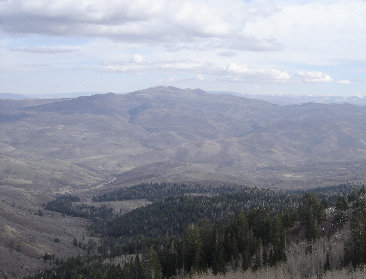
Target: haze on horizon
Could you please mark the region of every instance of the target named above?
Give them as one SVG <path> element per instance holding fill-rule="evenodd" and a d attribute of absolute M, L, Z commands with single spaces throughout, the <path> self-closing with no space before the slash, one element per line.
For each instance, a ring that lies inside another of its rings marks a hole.
<path fill-rule="evenodd" d="M 92 0 L 88 1 L 0 0 L 0 91 L 24 94 L 42 94 L 70 92 L 126 92 L 159 85 L 172 85 L 180 87 L 201 88 L 205 90 L 225 90 L 251 94 L 301 94 L 324 95 L 366 95 L 366 87 L 363 78 L 366 73 L 366 0 L 304 1 L 235 0 L 221 1 L 167 1 L 163 0 L 111 1 Z"/>

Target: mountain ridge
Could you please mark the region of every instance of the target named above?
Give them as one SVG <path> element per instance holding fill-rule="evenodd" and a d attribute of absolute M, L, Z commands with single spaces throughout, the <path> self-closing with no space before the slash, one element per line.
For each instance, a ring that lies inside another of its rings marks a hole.
<path fill-rule="evenodd" d="M 2 121 L 0 143 L 7 146 L 6 156 L 24 156 L 28 164 L 31 157 L 46 161 L 50 159 L 84 168 L 89 177 L 91 172 L 103 179 L 107 176 L 128 176 L 127 181 L 138 181 L 138 177 L 145 177 L 144 171 L 151 173 L 144 179 L 159 180 L 227 180 L 239 183 L 269 186 L 286 186 L 302 184 L 304 180 L 314 185 L 365 179 L 360 168 L 353 167 L 351 162 L 366 162 L 366 125 L 363 121 L 366 117 L 366 108 L 345 104 L 334 104 L 330 105 L 313 103 L 282 106 L 263 101 L 228 95 L 213 95 L 198 89 L 181 89 L 173 87 L 156 87 L 124 94 L 108 93 L 70 99 L 28 101 L 1 101 L 0 106 L 8 106 Z M 341 169 L 345 166 L 347 175 L 342 178 L 338 176 L 333 179 L 331 174 L 335 172 L 334 163 Z M 7 171 L 4 166 L 0 176 Z M 316 170 L 322 168 L 323 175 Z"/>

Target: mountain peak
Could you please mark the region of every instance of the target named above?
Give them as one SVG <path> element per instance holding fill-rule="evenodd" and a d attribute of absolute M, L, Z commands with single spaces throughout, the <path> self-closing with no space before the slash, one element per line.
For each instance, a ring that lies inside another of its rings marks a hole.
<path fill-rule="evenodd" d="M 155 86 L 157 87 L 153 87 L 133 92 L 131 94 L 143 96 L 147 96 L 152 95 L 159 96 L 175 95 L 173 96 L 182 95 L 187 95 L 198 94 L 202 95 L 203 94 L 207 94 L 204 90 L 198 89 L 191 89 L 189 88 L 183 89 L 171 86 Z"/>

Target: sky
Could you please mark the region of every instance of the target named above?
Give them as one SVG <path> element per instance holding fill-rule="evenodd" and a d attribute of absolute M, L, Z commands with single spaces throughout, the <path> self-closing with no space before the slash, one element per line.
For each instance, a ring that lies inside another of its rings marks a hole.
<path fill-rule="evenodd" d="M 70 92 L 111 92 L 122 93 L 162 85 L 184 88 L 198 88 L 211 91 L 233 91 L 248 94 L 272 94 L 365 96 L 366 92 L 366 0 L 279 0 L 275 1 L 263 0 L 116 0 L 0 0 L 0 92 L 27 94 L 52 94 Z"/>

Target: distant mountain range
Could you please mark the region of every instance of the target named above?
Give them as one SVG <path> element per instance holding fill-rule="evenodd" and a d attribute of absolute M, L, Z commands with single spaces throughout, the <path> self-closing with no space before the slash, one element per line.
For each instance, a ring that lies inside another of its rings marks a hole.
<path fill-rule="evenodd" d="M 212 91 L 208 93 L 217 94 L 228 94 L 236 96 L 249 98 L 263 100 L 267 101 L 274 104 L 285 105 L 299 104 L 310 103 L 333 104 L 351 104 L 355 105 L 362 106 L 366 105 L 366 96 L 328 96 L 306 95 L 299 95 L 289 94 L 285 95 L 249 94 L 244 94 L 236 92 L 228 91 Z"/>
<path fill-rule="evenodd" d="M 264 101 L 224 94 L 210 94 L 198 89 L 194 90 L 169 87 L 157 87 L 121 95 L 112 93 L 67 99 L 43 100 L 0 100 L 0 182 L 4 184 L 19 184 L 36 185 L 48 190 L 71 186 L 87 189 L 107 180 L 125 184 L 147 181 L 217 181 L 269 186 L 288 187 L 325 185 L 349 181 L 366 181 L 366 107 L 346 104 L 327 104 L 277 105 Z"/>
<path fill-rule="evenodd" d="M 19 94 L 7 93 L 0 93 L 0 99 L 7 99 L 16 100 L 28 98 L 24 95 Z"/>
<path fill-rule="evenodd" d="M 260 100 L 264 100 L 273 104 L 286 105 L 299 104 L 310 103 L 333 104 L 351 104 L 355 105 L 362 106 L 366 105 L 366 96 L 328 96 L 306 95 L 292 95 L 290 94 L 286 95 L 254 94 L 246 94 L 230 91 L 208 91 L 207 93 L 211 94 L 220 95 L 230 95 L 247 98 Z M 104 94 L 101 92 L 72 92 L 68 93 L 48 94 L 33 94 L 27 95 L 8 93 L 0 93 L 0 99 L 8 99 L 12 100 L 27 99 L 50 99 L 71 98 L 75 98 L 83 96 L 89 96 L 97 94 Z"/>
<path fill-rule="evenodd" d="M 69 92 L 71 93 L 67 93 L 47 94 L 30 94 L 24 95 L 20 94 L 8 93 L 0 93 L 0 99 L 18 100 L 25 99 L 51 99 L 70 98 L 74 98 L 82 96 L 88 96 L 93 95 L 98 93 L 100 92 Z"/>

